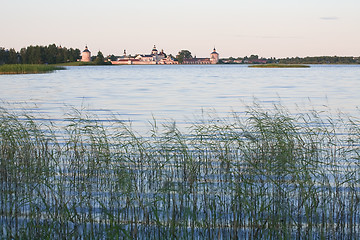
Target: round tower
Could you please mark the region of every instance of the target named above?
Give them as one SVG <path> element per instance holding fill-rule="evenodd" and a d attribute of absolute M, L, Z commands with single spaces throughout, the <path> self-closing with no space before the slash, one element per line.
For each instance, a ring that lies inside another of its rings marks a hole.
<path fill-rule="evenodd" d="M 89 51 L 87 46 L 86 46 L 84 51 L 82 52 L 82 56 L 81 61 L 84 62 L 90 62 L 91 60 L 91 52 Z"/>
<path fill-rule="evenodd" d="M 219 55 L 216 51 L 215 46 L 213 50 L 213 51 L 210 55 L 210 63 L 213 64 L 217 64 L 219 61 Z"/>

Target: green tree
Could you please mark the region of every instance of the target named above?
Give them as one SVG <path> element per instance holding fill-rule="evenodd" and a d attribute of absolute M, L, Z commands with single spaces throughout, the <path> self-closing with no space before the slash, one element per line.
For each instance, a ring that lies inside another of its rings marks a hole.
<path fill-rule="evenodd" d="M 32 64 L 41 64 L 41 50 L 39 46 L 31 46 L 27 48 L 27 52 L 29 53 L 28 58 L 29 56 L 29 62 L 27 63 Z"/>
<path fill-rule="evenodd" d="M 20 63 L 25 64 L 27 60 L 26 59 L 27 55 L 26 57 L 26 48 L 22 48 L 20 51 Z"/>
<path fill-rule="evenodd" d="M 66 59 L 66 48 L 64 48 L 58 47 L 58 49 L 56 57 L 56 63 L 64 63 Z"/>
<path fill-rule="evenodd" d="M 99 51 L 96 57 L 95 62 L 96 65 L 100 65 L 104 64 L 104 57 L 101 51 Z"/>
<path fill-rule="evenodd" d="M 11 48 L 8 53 L 9 55 L 8 54 L 8 59 L 7 63 L 10 64 L 17 64 L 18 62 L 18 55 L 16 51 L 14 50 L 16 49 Z"/>
<path fill-rule="evenodd" d="M 24 64 L 28 63 L 33 64 L 41 64 L 45 63 L 52 64 L 68 62 L 73 62 L 77 61 L 80 57 L 80 50 L 71 48 L 69 50 L 65 47 L 59 47 L 54 44 L 51 44 L 47 46 L 29 46 L 26 48 L 22 48 L 19 55 L 21 60 L 20 62 Z"/>
<path fill-rule="evenodd" d="M 75 49 L 71 48 L 68 51 L 68 59 L 66 59 L 70 62 L 76 62 L 79 58 L 80 60 L 80 53 L 81 53 L 79 49 Z"/>
<path fill-rule="evenodd" d="M 0 65 L 5 64 L 7 61 L 7 54 L 5 48 L 0 47 Z"/>
<path fill-rule="evenodd" d="M 179 62 L 179 63 L 183 63 L 183 60 L 188 58 L 192 58 L 192 55 L 190 51 L 186 50 L 181 50 L 176 57 Z"/>
<path fill-rule="evenodd" d="M 109 59 L 112 61 L 116 61 L 117 59 L 117 57 L 113 55 L 111 55 Z"/>
<path fill-rule="evenodd" d="M 56 62 L 57 50 L 58 52 L 57 46 L 54 44 L 49 45 L 46 49 L 46 61 L 44 62 L 51 64 L 55 64 Z"/>
<path fill-rule="evenodd" d="M 249 60 L 255 60 L 259 59 L 258 55 L 251 55 L 249 58 Z"/>

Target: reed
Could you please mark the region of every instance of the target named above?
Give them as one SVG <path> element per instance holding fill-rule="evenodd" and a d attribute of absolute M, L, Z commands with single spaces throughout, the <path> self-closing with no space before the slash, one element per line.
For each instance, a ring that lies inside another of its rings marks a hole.
<path fill-rule="evenodd" d="M 66 69 L 63 67 L 51 65 L 37 64 L 6 64 L 4 65 L 0 65 L 0 74 L 32 74 L 43 73 L 52 72 L 57 70 L 61 70 Z"/>
<path fill-rule="evenodd" d="M 0 238 L 5 239 L 213 239 L 282 239 L 295 238 L 356 239 L 360 237 L 359 150 L 360 132 L 359 121 L 355 118 L 314 111 L 303 113 L 292 113 L 278 104 L 269 110 L 255 104 L 247 109 L 245 116 L 236 114 L 224 119 L 214 116 L 199 119 L 184 130 L 179 130 L 175 123 L 160 125 L 154 119 L 148 134 L 140 135 L 129 125 L 115 119 L 106 127 L 95 117 L 76 110 L 67 117 L 68 124 L 65 128 L 35 121 L 29 114 L 15 114 L 1 108 L 0 114 Z"/>
<path fill-rule="evenodd" d="M 249 65 L 249 67 L 254 68 L 310 68 L 310 66 L 309 65 L 297 64 L 259 64 L 255 65 Z"/>
<path fill-rule="evenodd" d="M 55 65 L 59 66 L 90 66 L 97 65 L 93 62 L 86 62 L 78 61 L 76 62 L 70 62 L 58 64 Z"/>

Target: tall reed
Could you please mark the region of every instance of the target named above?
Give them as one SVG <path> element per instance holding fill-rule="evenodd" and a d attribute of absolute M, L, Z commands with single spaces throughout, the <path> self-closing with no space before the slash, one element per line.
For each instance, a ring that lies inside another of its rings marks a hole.
<path fill-rule="evenodd" d="M 147 134 L 139 135 L 131 126 L 113 118 L 105 126 L 93 116 L 87 115 L 86 111 L 75 111 L 66 118 L 68 123 L 65 128 L 38 121 L 28 114 L 15 114 L 1 108 L 0 116 L 0 238 L 11 239 L 222 239 L 278 239 L 295 238 L 302 239 L 323 238 L 338 239 L 359 238 L 360 211 L 359 207 L 360 133 L 359 120 L 344 114 L 337 115 L 315 111 L 304 113 L 293 113 L 278 104 L 267 110 L 256 104 L 249 107 L 245 115 L 234 114 L 226 119 L 215 116 L 199 119 L 184 130 L 179 130 L 175 123 L 160 125 L 154 120 Z"/>

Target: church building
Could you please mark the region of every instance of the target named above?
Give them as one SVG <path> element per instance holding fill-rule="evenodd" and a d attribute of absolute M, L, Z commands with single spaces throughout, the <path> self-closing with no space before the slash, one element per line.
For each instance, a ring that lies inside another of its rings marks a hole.
<path fill-rule="evenodd" d="M 132 65 L 142 65 L 163 64 L 178 64 L 178 62 L 173 59 L 169 56 L 166 55 L 162 49 L 160 53 L 158 53 L 155 44 L 150 54 L 139 54 L 135 57 L 127 56 L 126 55 L 124 50 L 124 56 L 121 57 L 116 60 L 118 61 L 111 61 L 112 64 L 125 65 L 123 64 Z"/>
<path fill-rule="evenodd" d="M 219 55 L 216 51 L 215 46 L 213 50 L 213 51 L 210 55 L 210 63 L 213 64 L 217 64 L 219 61 Z"/>

